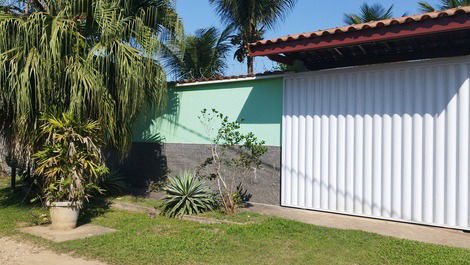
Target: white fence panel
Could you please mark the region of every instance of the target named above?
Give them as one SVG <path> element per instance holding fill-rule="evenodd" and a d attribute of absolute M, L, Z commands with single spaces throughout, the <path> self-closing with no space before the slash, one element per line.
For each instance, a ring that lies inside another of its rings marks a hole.
<path fill-rule="evenodd" d="M 282 205 L 286 206 L 328 211 L 465 229 L 470 227 L 469 209 L 470 93 L 470 57 L 461 57 L 360 67 L 298 74 L 294 74 L 285 78 L 284 93 L 282 173 Z"/>

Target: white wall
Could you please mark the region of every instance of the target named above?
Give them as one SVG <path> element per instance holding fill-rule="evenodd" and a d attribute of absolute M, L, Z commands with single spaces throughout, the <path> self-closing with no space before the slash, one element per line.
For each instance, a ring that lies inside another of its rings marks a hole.
<path fill-rule="evenodd" d="M 452 227 L 469 228 L 469 137 L 470 101 L 469 96 L 470 56 L 453 58 L 389 64 L 297 74 L 285 78 L 283 116 L 282 205 L 310 209 L 314 209 Z"/>

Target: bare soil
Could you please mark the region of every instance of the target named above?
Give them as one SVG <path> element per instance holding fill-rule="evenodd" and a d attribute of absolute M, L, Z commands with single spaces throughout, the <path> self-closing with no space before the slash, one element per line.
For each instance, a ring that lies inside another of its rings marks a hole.
<path fill-rule="evenodd" d="M 5 265 L 45 265 L 43 264 L 52 265 L 106 265 L 105 263 L 77 258 L 64 254 L 58 254 L 50 250 L 40 247 L 28 242 L 24 242 L 7 237 L 0 238 L 0 264 Z"/>

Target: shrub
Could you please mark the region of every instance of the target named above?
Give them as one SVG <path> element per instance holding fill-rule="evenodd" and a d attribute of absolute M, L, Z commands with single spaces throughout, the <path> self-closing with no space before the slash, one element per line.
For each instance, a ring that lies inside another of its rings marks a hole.
<path fill-rule="evenodd" d="M 126 192 L 128 189 L 127 179 L 125 175 L 118 169 L 114 169 L 108 174 L 106 174 L 98 181 L 98 185 L 101 189 L 105 191 L 105 195 L 109 196 L 120 195 Z"/>
<path fill-rule="evenodd" d="M 243 188 L 243 183 L 241 183 L 243 177 L 252 177 L 256 178 L 256 171 L 260 168 L 262 163 L 261 158 L 267 151 L 264 141 L 260 140 L 251 132 L 245 134 L 240 131 L 241 125 L 241 120 L 234 121 L 230 121 L 228 117 L 214 109 L 210 111 L 203 109 L 199 118 L 212 142 L 210 149 L 211 154 L 198 169 L 198 175 L 211 179 L 216 179 L 219 193 L 220 203 L 224 207 L 226 214 L 231 215 L 237 214 L 238 207 L 251 197 Z"/>
<path fill-rule="evenodd" d="M 203 212 L 212 210 L 214 203 L 210 189 L 205 186 L 203 181 L 198 178 L 194 172 L 190 171 L 185 171 L 182 175 L 169 178 L 168 182 L 162 189 L 168 194 L 163 198 L 164 204 L 162 210 L 162 214 L 172 217 L 176 217 L 191 214 L 198 214 Z"/>
<path fill-rule="evenodd" d="M 102 140 L 99 128 L 99 123 L 96 121 L 81 121 L 77 120 L 70 114 L 63 114 L 59 119 L 49 114 L 42 119 L 43 123 L 40 129 L 40 137 L 39 142 L 42 143 L 42 148 L 33 156 L 36 163 L 35 173 L 38 178 L 38 182 L 42 189 L 42 197 L 48 202 L 71 202 L 77 206 L 81 206 L 82 202 L 87 201 L 93 192 L 102 192 L 97 184 L 102 177 L 109 172 L 103 161 L 101 153 Z"/>

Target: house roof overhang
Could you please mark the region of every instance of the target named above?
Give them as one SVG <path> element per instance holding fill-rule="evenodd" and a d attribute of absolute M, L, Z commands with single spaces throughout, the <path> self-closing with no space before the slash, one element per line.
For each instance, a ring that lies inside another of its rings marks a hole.
<path fill-rule="evenodd" d="M 269 40 L 259 41 L 250 45 L 251 56 L 266 56 L 272 60 L 286 64 L 291 64 L 297 60 L 302 61 L 308 70 L 312 70 L 339 67 L 387 62 L 463 55 L 470 54 L 470 7 L 461 7 L 442 11 L 360 24 L 326 30 L 287 36 Z"/>

